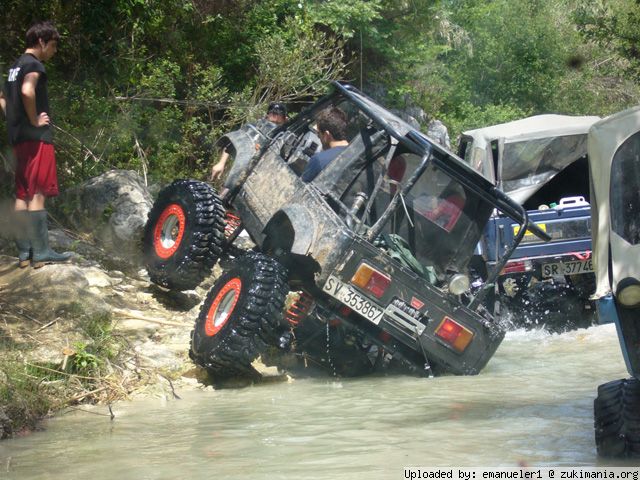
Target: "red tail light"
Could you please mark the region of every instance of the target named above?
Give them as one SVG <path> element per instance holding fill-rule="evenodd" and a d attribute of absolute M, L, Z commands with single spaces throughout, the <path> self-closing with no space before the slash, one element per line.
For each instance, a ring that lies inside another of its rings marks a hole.
<path fill-rule="evenodd" d="M 440 324 L 435 331 L 436 336 L 453 347 L 456 351 L 463 352 L 467 347 L 473 338 L 473 334 L 472 332 L 449 317 L 445 316 Z"/>
<path fill-rule="evenodd" d="M 370 266 L 364 263 L 362 263 L 358 268 L 351 280 L 351 283 L 371 293 L 377 298 L 381 298 L 388 287 L 391 283 L 391 278 L 388 276 L 376 270 Z"/>
<path fill-rule="evenodd" d="M 502 270 L 501 275 L 505 274 L 514 273 L 520 273 L 524 272 L 531 271 L 532 265 L 530 260 L 524 260 L 520 261 L 512 261 L 508 262 Z"/>

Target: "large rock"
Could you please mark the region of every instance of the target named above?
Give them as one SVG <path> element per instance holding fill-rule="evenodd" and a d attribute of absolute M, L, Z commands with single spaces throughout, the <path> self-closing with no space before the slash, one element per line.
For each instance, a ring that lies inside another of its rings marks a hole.
<path fill-rule="evenodd" d="M 426 135 L 433 139 L 446 149 L 451 150 L 451 145 L 447 127 L 439 120 L 433 119 L 428 125 Z"/>
<path fill-rule="evenodd" d="M 91 234 L 105 248 L 119 255 L 136 255 L 140 248 L 140 242 L 148 213 L 152 206 L 153 200 L 141 176 L 134 171 L 122 170 L 112 170 L 61 193 L 55 203 L 57 209 L 61 211 L 69 225 L 82 232 Z"/>

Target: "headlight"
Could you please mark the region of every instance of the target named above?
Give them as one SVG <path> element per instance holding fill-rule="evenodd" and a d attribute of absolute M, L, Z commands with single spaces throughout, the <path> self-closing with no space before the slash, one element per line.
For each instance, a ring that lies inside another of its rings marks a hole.
<path fill-rule="evenodd" d="M 635 307 L 640 305 L 640 281 L 633 278 L 627 277 L 618 283 L 616 297 L 620 303 L 626 307 Z"/>
<path fill-rule="evenodd" d="M 469 276 L 462 274 L 456 274 L 449 280 L 449 292 L 455 295 L 460 295 L 465 292 L 469 289 Z"/>

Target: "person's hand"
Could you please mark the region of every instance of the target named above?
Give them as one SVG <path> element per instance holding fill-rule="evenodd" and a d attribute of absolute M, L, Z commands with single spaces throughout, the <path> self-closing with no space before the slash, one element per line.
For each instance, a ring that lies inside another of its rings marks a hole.
<path fill-rule="evenodd" d="M 37 116 L 36 121 L 36 127 L 40 127 L 47 126 L 50 124 L 50 119 L 47 113 L 46 112 L 42 112 Z"/>
<path fill-rule="evenodd" d="M 221 177 L 224 170 L 225 164 L 221 162 L 218 162 L 212 167 L 210 176 L 209 181 L 213 181 L 216 179 Z"/>

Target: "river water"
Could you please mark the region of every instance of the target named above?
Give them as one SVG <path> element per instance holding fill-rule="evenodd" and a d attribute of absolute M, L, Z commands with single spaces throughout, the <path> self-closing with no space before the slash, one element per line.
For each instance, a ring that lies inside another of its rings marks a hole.
<path fill-rule="evenodd" d="M 315 378 L 236 389 L 180 391 L 181 400 L 149 400 L 119 403 L 113 407 L 115 419 L 76 411 L 59 416 L 47 422 L 44 431 L 0 443 L 0 479 L 110 479 L 404 479 L 404 466 L 434 467 L 445 466 L 487 467 L 528 465 L 532 466 L 631 465 L 622 461 L 606 462 L 596 458 L 593 428 L 593 401 L 599 384 L 627 376 L 613 325 L 603 325 L 561 334 L 532 331 L 510 331 L 495 356 L 479 376 L 471 377 L 444 377 L 429 379 L 395 376 L 349 379 Z M 92 411 L 107 414 L 103 406 Z"/>

